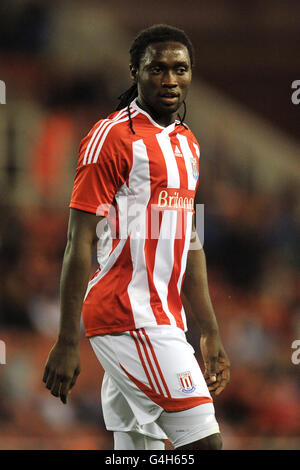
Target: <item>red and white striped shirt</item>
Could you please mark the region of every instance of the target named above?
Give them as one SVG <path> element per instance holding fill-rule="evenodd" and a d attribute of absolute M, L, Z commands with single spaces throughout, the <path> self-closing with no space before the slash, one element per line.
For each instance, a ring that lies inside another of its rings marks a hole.
<path fill-rule="evenodd" d="M 197 140 L 188 128 L 176 122 L 164 128 L 156 123 L 144 110 L 140 109 L 134 100 L 130 105 L 134 134 L 130 130 L 127 108 L 112 114 L 106 119 L 98 121 L 80 144 L 79 156 L 70 207 L 105 216 L 106 231 L 102 232 L 97 248 L 99 268 L 89 282 L 83 306 L 83 320 L 87 336 L 132 330 L 143 327 L 158 325 L 174 325 L 186 331 L 186 319 L 180 296 L 186 265 L 192 227 L 193 203 L 198 183 L 200 149 Z"/>

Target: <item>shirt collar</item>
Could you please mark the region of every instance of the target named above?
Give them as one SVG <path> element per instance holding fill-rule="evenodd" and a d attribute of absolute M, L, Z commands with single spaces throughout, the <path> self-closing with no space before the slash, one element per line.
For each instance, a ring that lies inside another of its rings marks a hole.
<path fill-rule="evenodd" d="M 175 130 L 175 126 L 180 122 L 177 120 L 176 120 L 168 126 L 164 127 L 160 125 L 155 121 L 153 119 L 146 111 L 139 107 L 136 101 L 137 101 L 137 98 L 135 98 L 130 104 L 131 107 L 133 107 L 133 109 L 137 110 L 142 114 L 146 116 L 153 125 L 161 129 L 163 133 L 169 134 Z"/>

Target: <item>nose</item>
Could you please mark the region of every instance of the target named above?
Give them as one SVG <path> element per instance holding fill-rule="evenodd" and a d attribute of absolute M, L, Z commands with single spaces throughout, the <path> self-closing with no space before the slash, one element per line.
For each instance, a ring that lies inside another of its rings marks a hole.
<path fill-rule="evenodd" d="M 171 72 L 173 71 L 166 71 L 163 76 L 162 81 L 162 86 L 168 88 L 172 88 L 177 86 L 177 81 L 174 73 Z"/>

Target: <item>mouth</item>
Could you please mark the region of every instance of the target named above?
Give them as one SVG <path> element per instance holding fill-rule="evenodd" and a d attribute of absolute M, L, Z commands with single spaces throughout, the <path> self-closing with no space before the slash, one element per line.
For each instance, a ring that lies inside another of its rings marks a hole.
<path fill-rule="evenodd" d="M 160 95 L 160 99 L 165 103 L 168 104 L 172 104 L 178 101 L 179 95 L 180 94 L 168 92 Z"/>

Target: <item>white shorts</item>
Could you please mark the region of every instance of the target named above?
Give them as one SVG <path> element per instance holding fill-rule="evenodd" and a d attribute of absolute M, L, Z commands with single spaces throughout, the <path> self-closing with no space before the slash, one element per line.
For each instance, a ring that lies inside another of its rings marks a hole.
<path fill-rule="evenodd" d="M 191 345 L 187 342 L 185 334 L 182 330 L 176 327 L 165 325 L 155 327 L 148 327 L 116 334 L 99 335 L 90 338 L 91 344 L 97 357 L 105 371 L 102 387 L 101 396 L 104 420 L 108 430 L 125 432 L 136 431 L 156 439 L 170 439 L 174 446 L 178 446 L 207 436 L 220 431 L 215 419 L 212 399 Z M 193 435 L 193 440 L 189 440 L 186 434 Z"/>

